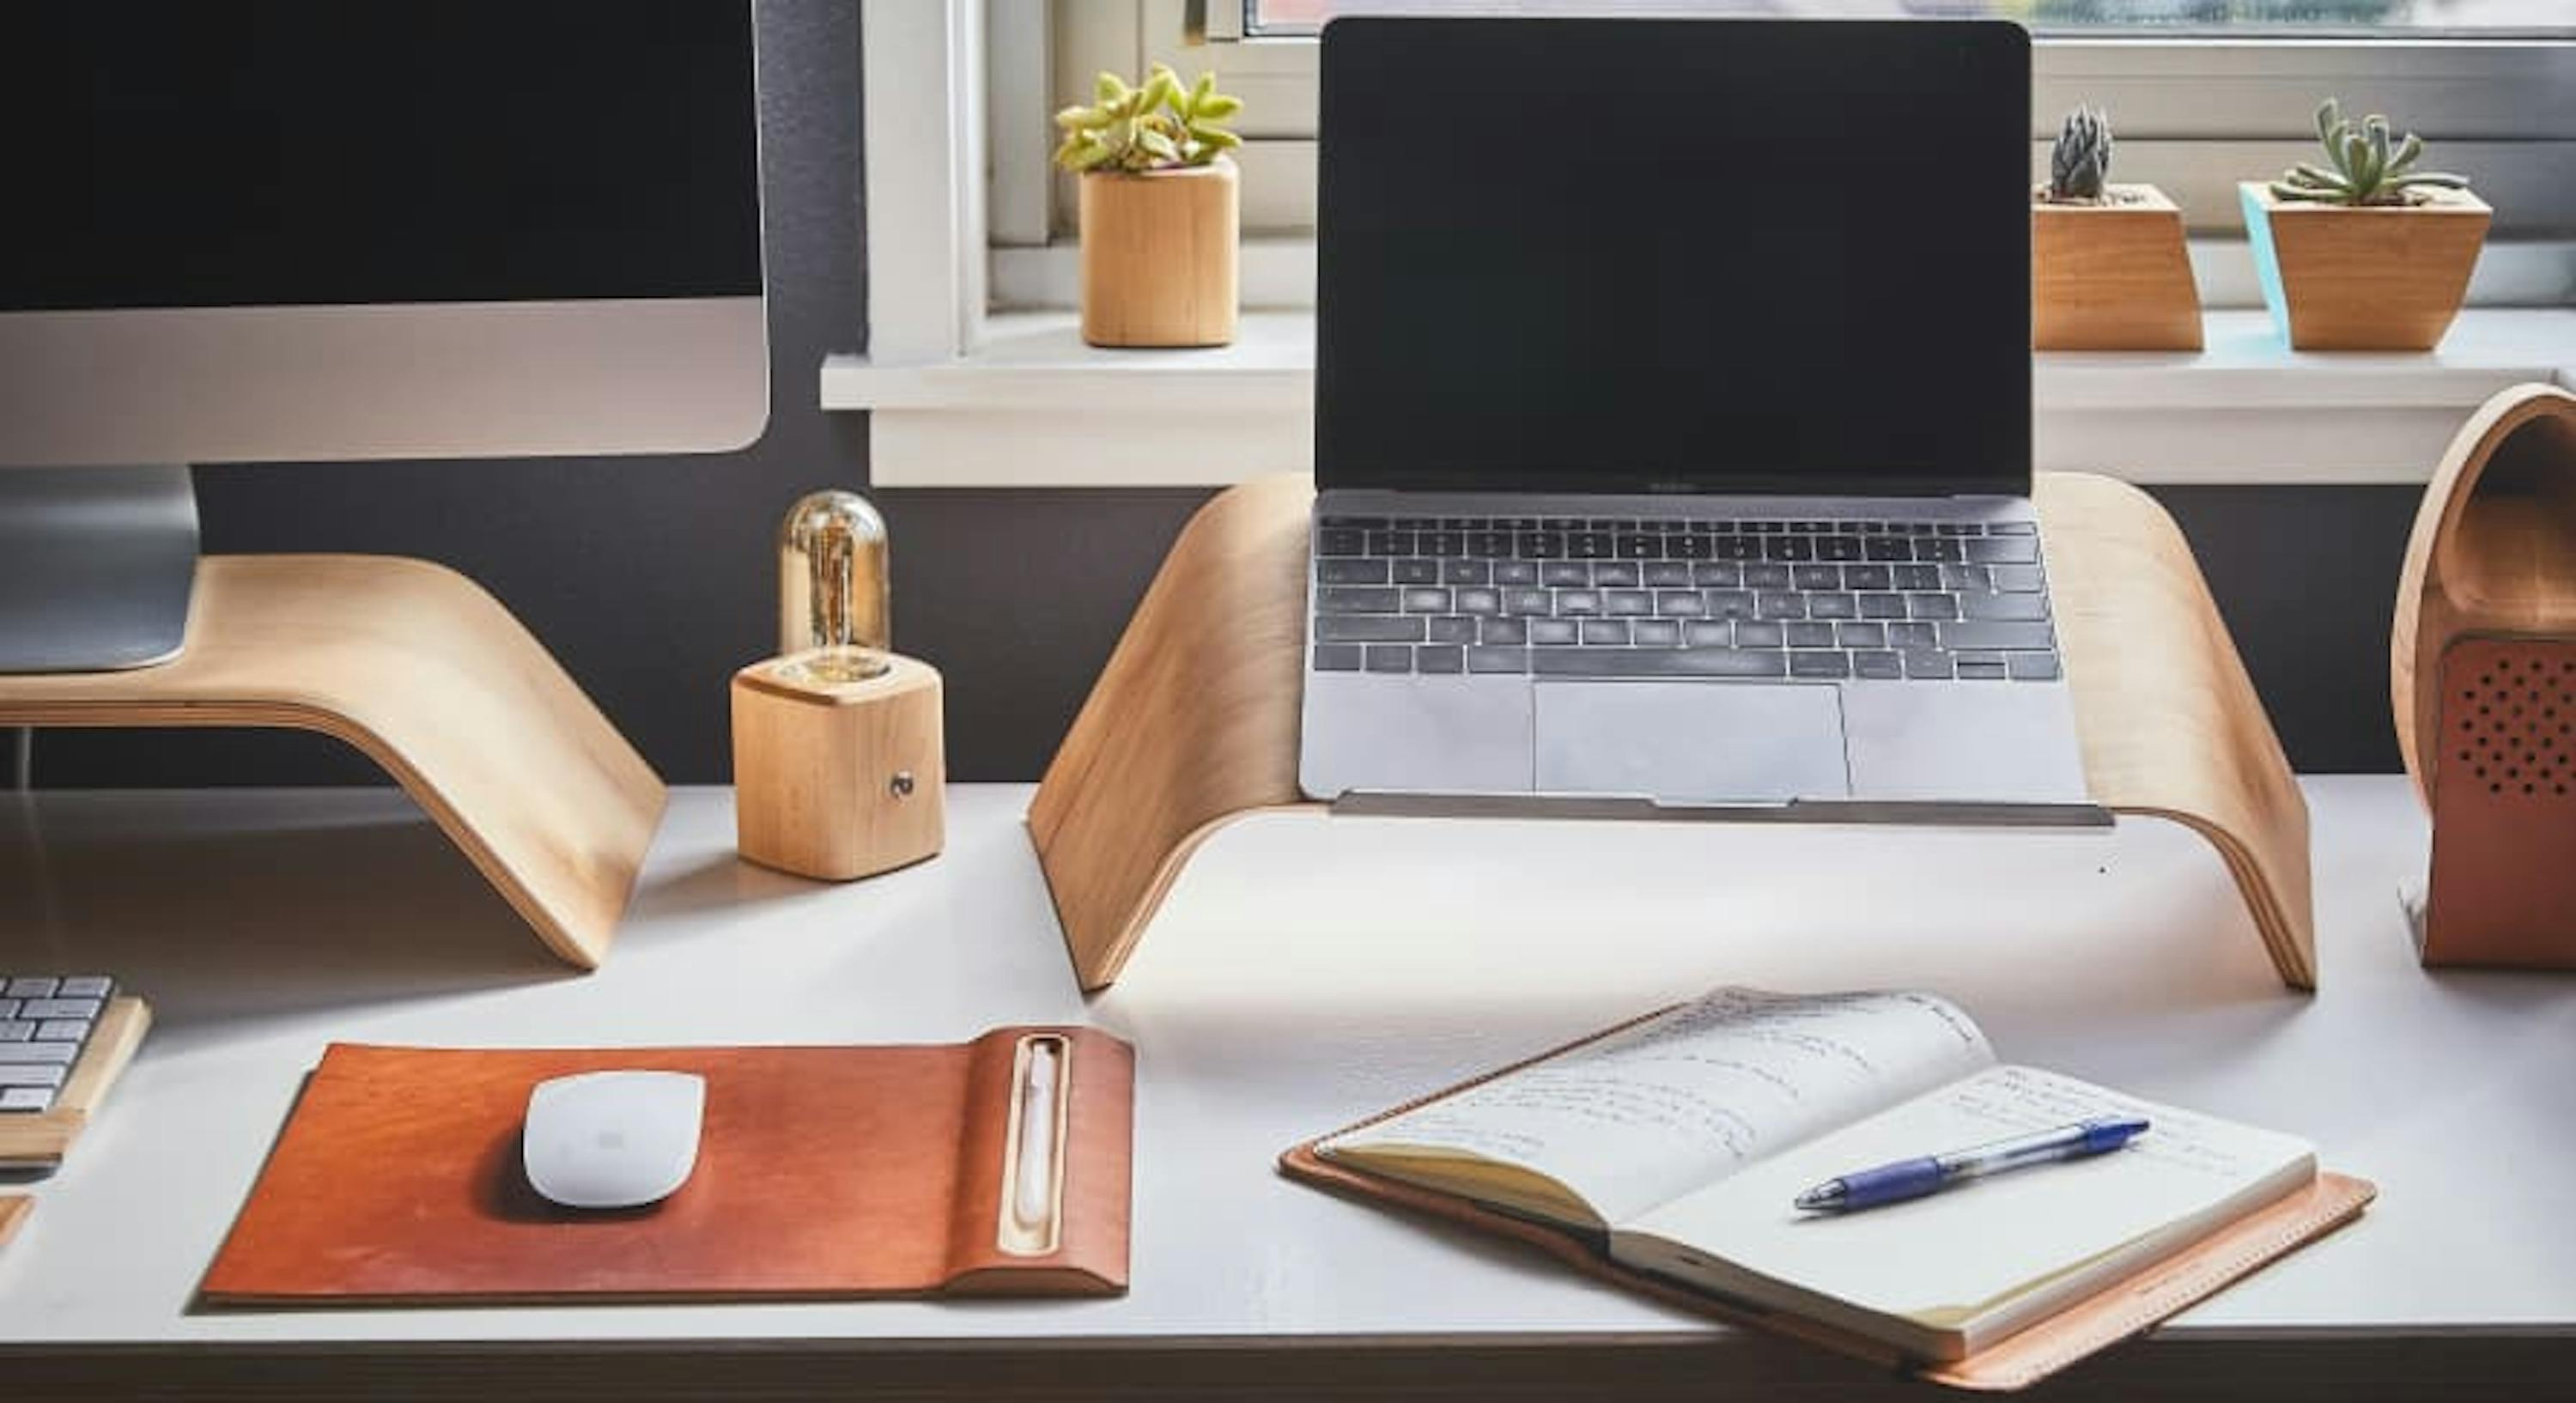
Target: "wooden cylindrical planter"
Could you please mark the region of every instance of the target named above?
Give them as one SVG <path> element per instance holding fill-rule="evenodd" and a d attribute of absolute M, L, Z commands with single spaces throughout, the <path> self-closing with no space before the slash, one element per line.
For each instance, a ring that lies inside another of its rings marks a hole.
<path fill-rule="evenodd" d="M 2293 348 L 2313 350 L 2429 350 L 2437 346 L 2461 307 L 2492 216 L 2490 207 L 2466 191 L 2434 190 L 2429 204 L 2403 207 L 2351 207 L 2278 200 L 2264 182 L 2240 182 L 2241 204 L 2264 295 L 2276 323 Z"/>
<path fill-rule="evenodd" d="M 2453 440 L 2419 510 L 2401 575 L 2391 646 L 2392 699 L 2401 754 L 2433 817 L 2433 846 L 2422 927 L 2422 956 L 2427 964 L 2576 967 L 2576 394 L 2535 383 L 2506 390 L 2481 407 Z"/>
<path fill-rule="evenodd" d="M 1093 171 L 1079 179 L 1082 334 L 1089 344 L 1107 347 L 1196 347 L 1228 344 L 1236 335 L 1238 295 L 1239 179 L 1234 162 L 1222 157 L 1205 166 L 1134 173 Z"/>
<path fill-rule="evenodd" d="M 944 841 L 944 751 L 941 675 L 920 661 L 890 654 L 891 670 L 877 677 L 846 683 L 823 682 L 801 674 L 796 654 L 745 667 L 731 681 L 731 702 L 738 851 L 747 859 L 798 875 L 850 881 L 935 856 Z"/>
<path fill-rule="evenodd" d="M 2110 202 L 2095 205 L 2033 203 L 2033 346 L 2041 350 L 2200 350 L 2204 344 L 2201 308 L 2188 256 L 2182 212 L 2153 185 L 2114 185 Z"/>

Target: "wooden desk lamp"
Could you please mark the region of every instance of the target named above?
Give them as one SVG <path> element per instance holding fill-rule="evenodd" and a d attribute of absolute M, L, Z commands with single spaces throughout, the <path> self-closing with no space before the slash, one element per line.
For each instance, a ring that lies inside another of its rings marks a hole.
<path fill-rule="evenodd" d="M 2426 964 L 2576 967 L 2576 394 L 2533 383 L 2504 390 L 2481 407 L 2455 437 L 2425 494 L 2405 558 L 2392 635 L 2392 702 L 2403 759 L 2434 819 L 2431 861 L 2419 928 L 2420 954 Z"/>

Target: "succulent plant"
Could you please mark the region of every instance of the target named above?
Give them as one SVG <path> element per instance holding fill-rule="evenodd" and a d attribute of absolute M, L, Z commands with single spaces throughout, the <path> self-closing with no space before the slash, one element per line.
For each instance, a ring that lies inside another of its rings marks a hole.
<path fill-rule="evenodd" d="M 2081 104 L 2066 116 L 2052 149 L 2048 198 L 2054 202 L 2097 202 L 2104 197 L 2112 157 L 2113 137 L 2105 111 Z"/>
<path fill-rule="evenodd" d="M 1157 63 L 1142 84 L 1131 86 L 1114 73 L 1102 72 L 1096 79 L 1094 104 L 1065 108 L 1053 120 L 1066 133 L 1053 158 L 1060 167 L 1072 172 L 1115 171 L 1130 172 L 1205 165 L 1241 143 L 1238 135 L 1219 124 L 1241 110 L 1240 99 L 1216 91 L 1214 73 L 1204 73 L 1195 85 L 1185 87 L 1173 69 Z"/>
<path fill-rule="evenodd" d="M 2422 140 L 2411 132 L 2393 141 L 2388 119 L 2372 113 L 2357 126 L 2342 115 L 2338 100 L 2329 97 L 2316 112 L 2317 135 L 2334 169 L 2301 162 L 2268 187 L 2276 199 L 2358 206 L 2387 206 L 2420 203 L 2426 188 L 2466 189 L 2468 180 L 2456 175 L 2412 169 L 2423 150 Z"/>

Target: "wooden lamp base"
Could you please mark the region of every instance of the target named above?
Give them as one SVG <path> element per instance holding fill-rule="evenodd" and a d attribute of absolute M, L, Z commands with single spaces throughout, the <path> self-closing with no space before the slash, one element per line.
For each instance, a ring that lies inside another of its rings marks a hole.
<path fill-rule="evenodd" d="M 944 840 L 943 680 L 935 669 L 915 659 L 888 654 L 888 671 L 859 681 L 834 681 L 815 675 L 808 664 L 814 654 L 794 654 L 745 667 L 732 679 L 731 705 L 739 853 L 748 860 L 802 876 L 841 881 L 874 875 L 937 855 Z"/>

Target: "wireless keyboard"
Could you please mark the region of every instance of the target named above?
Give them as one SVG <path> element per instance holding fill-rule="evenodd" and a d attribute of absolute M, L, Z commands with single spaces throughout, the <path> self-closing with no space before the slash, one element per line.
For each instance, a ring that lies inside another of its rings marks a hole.
<path fill-rule="evenodd" d="M 113 980 L 102 976 L 18 976 L 0 980 L 0 1114 L 41 1114 L 51 1109 L 115 992 Z"/>

